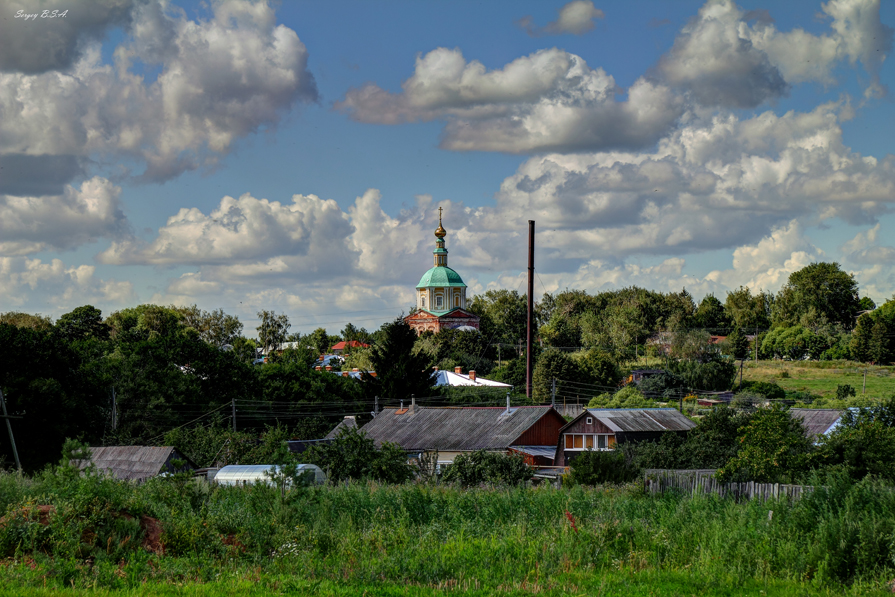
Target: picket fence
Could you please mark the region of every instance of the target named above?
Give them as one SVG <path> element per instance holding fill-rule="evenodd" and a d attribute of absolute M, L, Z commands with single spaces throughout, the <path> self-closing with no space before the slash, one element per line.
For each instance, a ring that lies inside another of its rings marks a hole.
<path fill-rule="evenodd" d="M 655 494 L 671 489 L 695 495 L 704 494 L 716 494 L 723 497 L 731 497 L 737 500 L 749 500 L 754 499 L 765 500 L 782 498 L 799 499 L 802 495 L 812 490 L 811 486 L 749 482 L 729 483 L 721 483 L 714 477 L 715 469 L 672 470 L 664 469 L 647 469 L 644 474 L 644 485 L 647 492 Z"/>

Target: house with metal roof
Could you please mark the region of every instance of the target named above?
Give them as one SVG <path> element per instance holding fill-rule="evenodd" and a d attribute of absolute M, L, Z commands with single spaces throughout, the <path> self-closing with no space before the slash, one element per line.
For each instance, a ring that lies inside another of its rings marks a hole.
<path fill-rule="evenodd" d="M 91 461 L 98 471 L 111 474 L 114 478 L 122 480 L 144 481 L 164 473 L 171 473 L 191 471 L 198 468 L 189 458 L 171 446 L 158 447 L 146 446 L 105 446 L 101 447 L 90 447 Z M 174 460 L 182 460 L 185 464 L 179 467 L 174 464 Z M 82 469 L 91 464 L 82 460 L 79 464 Z"/>
<path fill-rule="evenodd" d="M 487 407 L 422 407 L 412 404 L 410 408 L 386 408 L 360 429 L 379 446 L 386 442 L 397 444 L 410 453 L 438 453 L 438 462 L 452 462 L 458 455 L 479 450 L 522 453 L 530 464 L 548 464 L 537 449 L 549 448 L 555 451 L 560 429 L 566 420 L 551 406 Z"/>
<path fill-rule="evenodd" d="M 352 340 L 350 341 L 341 341 L 332 346 L 330 350 L 335 355 L 341 355 L 352 350 L 356 349 L 369 348 L 370 345 L 356 340 Z"/>
<path fill-rule="evenodd" d="M 804 426 L 806 435 L 812 440 L 816 440 L 818 436 L 831 434 L 839 425 L 841 418 L 845 411 L 841 409 L 822 409 L 792 408 L 788 410 L 790 416 L 800 420 Z"/>
<path fill-rule="evenodd" d="M 580 452 L 588 450 L 614 450 L 619 443 L 658 440 L 666 433 L 685 433 L 697 425 L 692 420 L 673 408 L 639 409 L 600 409 L 588 408 L 561 429 L 554 460 L 556 466 L 568 466 Z"/>

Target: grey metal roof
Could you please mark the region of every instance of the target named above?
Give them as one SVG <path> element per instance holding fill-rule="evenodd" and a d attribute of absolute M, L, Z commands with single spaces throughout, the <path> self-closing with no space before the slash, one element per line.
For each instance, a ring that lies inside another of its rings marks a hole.
<path fill-rule="evenodd" d="M 90 447 L 92 462 L 99 471 L 110 471 L 113 477 L 124 480 L 141 480 L 154 477 L 166 471 L 166 466 L 170 460 L 177 458 L 187 459 L 170 446 L 161 447 L 141 446 L 106 446 L 104 447 Z M 81 463 L 83 468 L 87 463 Z"/>
<path fill-rule="evenodd" d="M 816 435 L 822 435 L 832 430 L 845 411 L 837 409 L 815 409 L 793 408 L 788 411 L 792 417 L 800 419 L 806 429 L 806 433 L 809 437 Z"/>
<path fill-rule="evenodd" d="M 510 448 L 524 454 L 536 457 L 546 457 L 552 459 L 554 458 L 556 451 L 556 446 L 541 446 L 519 445 L 512 445 Z"/>
<path fill-rule="evenodd" d="M 391 408 L 383 410 L 361 429 L 379 445 L 386 441 L 394 443 L 409 451 L 420 450 L 464 451 L 487 449 L 506 449 L 518 438 L 551 410 L 550 406 L 524 407 L 514 407 L 507 415 L 505 407 L 472 407 L 462 408 L 440 407 L 416 407 L 404 410 L 404 414 L 399 414 L 400 410 Z"/>
<path fill-rule="evenodd" d="M 346 429 L 357 429 L 358 425 L 355 416 L 345 416 L 343 420 L 326 435 L 323 439 L 336 439 L 342 431 Z"/>
<path fill-rule="evenodd" d="M 657 409 L 587 409 L 586 413 L 597 419 L 615 432 L 647 432 L 686 431 L 696 426 L 693 421 L 673 408 L 661 408 Z"/>

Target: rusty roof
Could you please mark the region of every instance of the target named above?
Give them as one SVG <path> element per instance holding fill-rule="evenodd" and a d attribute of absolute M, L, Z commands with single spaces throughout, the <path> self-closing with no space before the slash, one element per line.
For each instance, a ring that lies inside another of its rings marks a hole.
<path fill-rule="evenodd" d="M 169 446 L 161 447 L 139 446 L 106 446 L 104 447 L 90 447 L 92 462 L 98 470 L 110 472 L 115 479 L 130 480 L 141 480 L 156 476 L 166 471 L 171 460 L 178 458 L 184 459 L 194 468 L 193 464 L 173 447 Z M 81 463 L 83 468 L 87 463 Z"/>
<path fill-rule="evenodd" d="M 506 407 L 415 407 L 401 411 L 393 408 L 385 409 L 361 429 L 379 445 L 386 441 L 394 443 L 409 451 L 422 450 L 461 451 L 507 449 L 526 431 L 553 410 L 559 428 L 563 417 L 549 406 L 513 407 L 507 415 Z"/>
<path fill-rule="evenodd" d="M 696 426 L 693 421 L 675 409 L 671 408 L 641 409 L 597 409 L 589 408 L 580 415 L 575 420 L 587 415 L 592 416 L 611 429 L 616 432 L 647 432 L 686 431 Z"/>
<path fill-rule="evenodd" d="M 817 435 L 822 435 L 831 430 L 843 415 L 844 411 L 837 409 L 817 409 L 793 408 L 788 411 L 792 417 L 800 419 L 806 430 L 806 434 L 810 437 Z"/>

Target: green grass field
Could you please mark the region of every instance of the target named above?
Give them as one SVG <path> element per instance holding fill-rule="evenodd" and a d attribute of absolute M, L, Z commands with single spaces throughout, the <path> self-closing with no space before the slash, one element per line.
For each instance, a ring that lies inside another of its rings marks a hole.
<path fill-rule="evenodd" d="M 864 384 L 864 374 L 866 370 L 866 396 L 876 398 L 889 396 L 895 393 L 895 367 L 865 365 L 849 361 L 761 361 L 745 363 L 743 374 L 744 380 L 774 382 L 786 390 L 808 391 L 826 398 L 835 397 L 837 386 L 847 384 L 856 389 L 860 398 Z"/>
<path fill-rule="evenodd" d="M 808 595 L 825 597 L 890 596 L 893 591 L 888 587 L 857 585 L 832 589 L 808 585 L 794 580 L 740 581 L 706 578 L 696 574 L 647 570 L 634 573 L 617 571 L 594 574 L 569 573 L 546 582 L 536 580 L 483 589 L 476 581 L 447 581 L 428 586 L 401 582 L 382 582 L 372 583 L 305 580 L 299 575 L 258 575 L 248 570 L 230 580 L 207 583 L 183 583 L 173 584 L 151 583 L 127 589 L 111 590 L 100 588 L 38 588 L 21 586 L 0 588 L 0 597 L 260 597 L 272 595 L 304 595 L 318 597 L 422 597 L 448 595 L 485 596 L 489 595 L 526 596 L 580 595 L 614 597 L 694 596 L 753 597 L 802 597 Z"/>

